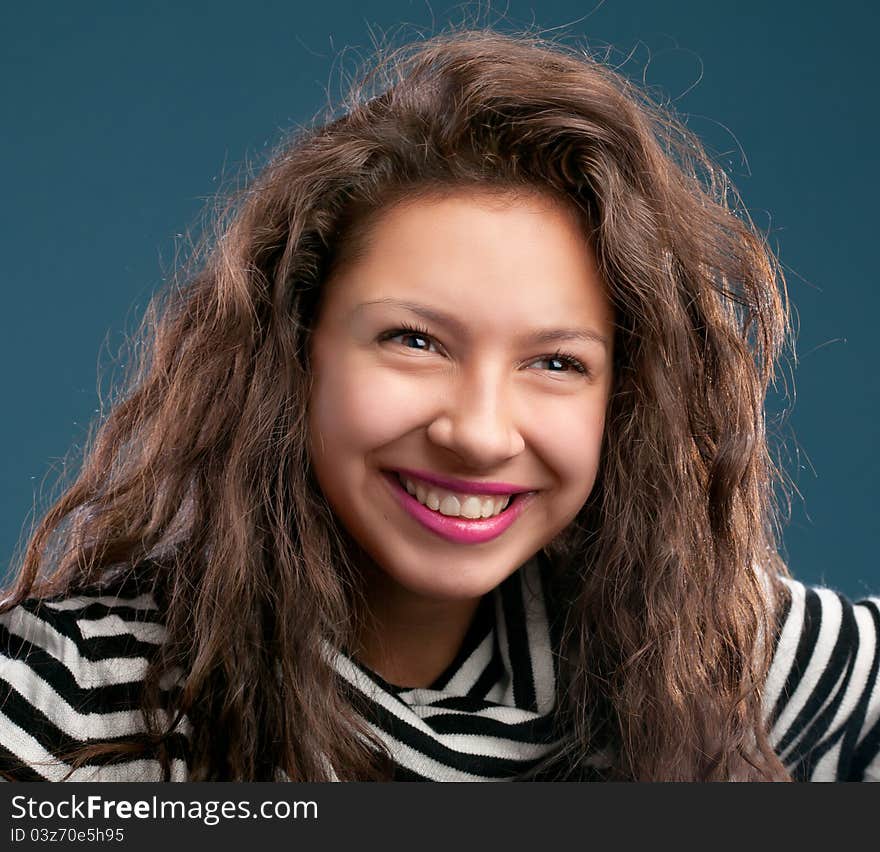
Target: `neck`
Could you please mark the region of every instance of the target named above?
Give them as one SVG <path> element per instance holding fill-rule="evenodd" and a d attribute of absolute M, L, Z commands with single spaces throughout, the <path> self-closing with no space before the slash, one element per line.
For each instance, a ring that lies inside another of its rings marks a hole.
<path fill-rule="evenodd" d="M 365 593 L 366 613 L 361 622 L 355 655 L 361 662 L 390 684 L 411 688 L 428 687 L 443 673 L 458 653 L 481 599 L 437 600 L 418 595 L 402 587 L 380 569 L 374 568 L 367 572 Z"/>

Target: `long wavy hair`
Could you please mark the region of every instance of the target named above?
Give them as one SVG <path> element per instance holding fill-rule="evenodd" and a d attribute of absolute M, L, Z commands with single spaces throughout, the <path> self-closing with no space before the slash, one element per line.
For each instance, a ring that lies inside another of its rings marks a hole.
<path fill-rule="evenodd" d="M 168 636 L 150 662 L 142 696 L 145 734 L 129 742 L 91 745 L 87 755 L 149 752 L 169 770 L 171 729 L 182 714 L 190 720 L 189 779 L 272 780 L 278 769 L 297 780 L 386 778 L 389 762 L 339 685 L 323 647 L 351 648 L 360 600 L 354 543 L 331 510 L 313 476 L 308 449 L 309 343 L 324 281 L 368 230 L 371 217 L 396 200 L 416 194 L 470 188 L 547 192 L 579 211 L 616 314 L 615 366 L 600 469 L 594 490 L 572 525 L 545 548 L 554 566 L 553 588 L 564 622 L 558 714 L 567 745 L 554 759 L 561 777 L 571 777 L 598 745 L 613 747 L 609 778 L 642 780 L 783 779 L 789 777 L 769 743 L 761 705 L 782 589 L 773 486 L 779 474 L 768 451 L 763 401 L 788 330 L 784 284 L 777 262 L 722 172 L 676 118 L 603 62 L 532 37 L 465 29 L 389 52 L 357 83 L 339 111 L 290 137 L 249 185 L 231 198 L 196 265 L 150 305 L 133 377 L 97 429 L 78 476 L 33 531 L 5 610 L 27 598 L 72 593 L 132 577 L 160 600 Z"/>

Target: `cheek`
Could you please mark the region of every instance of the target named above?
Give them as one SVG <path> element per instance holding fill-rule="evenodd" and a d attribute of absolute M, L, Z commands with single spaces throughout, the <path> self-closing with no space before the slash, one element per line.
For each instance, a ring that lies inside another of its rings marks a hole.
<path fill-rule="evenodd" d="M 587 498 L 592 488 L 598 468 L 601 453 L 605 415 L 605 403 L 604 397 L 596 399 L 548 401 L 542 406 L 539 416 L 531 417 L 527 439 L 556 479 L 556 484 L 567 497 L 580 504 Z"/>
<path fill-rule="evenodd" d="M 365 451 L 383 446 L 423 423 L 432 394 L 424 394 L 424 386 L 405 377 L 352 359 L 347 362 L 337 362 L 327 368 L 316 368 L 311 408 L 310 424 L 313 440 L 319 436 L 328 452 L 331 447 L 336 451 L 354 450 Z"/>

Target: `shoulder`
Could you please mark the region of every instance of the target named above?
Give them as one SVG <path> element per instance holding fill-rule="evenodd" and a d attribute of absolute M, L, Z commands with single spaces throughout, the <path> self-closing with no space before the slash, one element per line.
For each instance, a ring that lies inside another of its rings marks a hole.
<path fill-rule="evenodd" d="M 155 600 L 148 593 L 132 597 L 119 594 L 95 594 L 48 600 L 28 600 L 0 615 L 0 644 L 5 669 L 18 663 L 41 674 L 58 674 L 64 678 L 59 684 L 87 688 L 142 679 L 146 661 L 164 639 L 165 632 Z"/>
<path fill-rule="evenodd" d="M 765 687 L 764 705 L 774 748 L 797 780 L 880 780 L 880 640 L 880 597 L 870 597 L 854 602 L 831 589 L 814 587 L 786 578 L 788 597 L 781 612 L 773 659 Z"/>
<path fill-rule="evenodd" d="M 151 595 L 124 588 L 113 593 L 96 593 L 58 599 L 28 600 L 0 614 L 0 768 L 13 777 L 33 780 L 63 778 L 68 769 L 61 756 L 92 742 L 130 736 L 143 730 L 139 693 L 151 657 L 165 638 L 158 607 Z"/>

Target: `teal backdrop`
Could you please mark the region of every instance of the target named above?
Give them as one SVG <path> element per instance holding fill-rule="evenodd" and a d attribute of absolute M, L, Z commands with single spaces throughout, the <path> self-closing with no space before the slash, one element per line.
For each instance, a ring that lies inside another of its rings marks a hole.
<path fill-rule="evenodd" d="M 781 255 L 799 330 L 786 398 L 781 389 L 767 403 L 772 433 L 796 492 L 783 541 L 794 576 L 857 596 L 880 587 L 875 546 L 878 390 L 876 358 L 878 143 L 877 3 L 840 0 L 832 4 L 794 0 L 739 0 L 735 3 L 640 0 L 509 2 L 492 9 L 401 0 L 294 2 L 57 2 L 5 4 L 0 16 L 1 153 L 3 176 L 0 342 L 3 472 L 0 494 L 0 574 L 10 570 L 17 544 L 60 480 L 75 473 L 74 460 L 100 403 L 125 366 L 116 357 L 154 290 L 161 286 L 209 199 L 249 164 L 257 165 L 285 130 L 309 121 L 378 37 L 398 41 L 471 17 L 506 30 L 532 26 L 589 46 L 677 109 L 732 176 L 752 216 Z"/>

